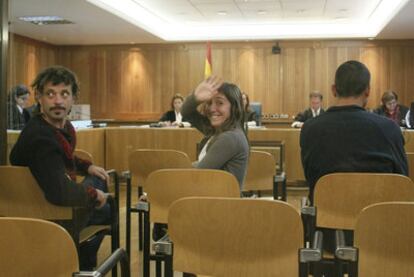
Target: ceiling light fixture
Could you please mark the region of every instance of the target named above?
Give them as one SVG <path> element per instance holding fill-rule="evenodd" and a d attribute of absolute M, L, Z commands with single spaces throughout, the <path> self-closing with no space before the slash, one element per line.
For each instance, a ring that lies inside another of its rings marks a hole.
<path fill-rule="evenodd" d="M 63 18 L 59 16 L 21 16 L 23 17 L 19 17 L 19 20 L 32 23 L 32 24 L 41 25 L 61 24 L 72 24 L 74 23 L 70 21 Z"/>
<path fill-rule="evenodd" d="M 225 11 L 219 11 L 218 10 L 217 15 L 222 16 L 226 16 L 227 14 L 227 12 Z"/>
<path fill-rule="evenodd" d="M 362 38 L 375 37 L 383 28 L 409 0 L 381 0 L 373 12 L 365 19 L 352 21 L 348 18 L 340 20 L 309 22 L 304 23 L 300 22 L 287 22 L 277 21 L 260 24 L 247 22 L 243 23 L 227 21 L 225 23 L 215 22 L 200 22 L 195 25 L 180 23 L 169 22 L 156 13 L 150 11 L 139 2 L 128 0 L 86 0 L 89 2 L 120 17 L 153 34 L 167 41 L 204 41 L 209 40 L 280 39 L 301 39 L 324 38 Z"/>
<path fill-rule="evenodd" d="M 267 11 L 263 10 L 258 10 L 257 13 L 258 15 L 262 15 L 267 14 Z"/>

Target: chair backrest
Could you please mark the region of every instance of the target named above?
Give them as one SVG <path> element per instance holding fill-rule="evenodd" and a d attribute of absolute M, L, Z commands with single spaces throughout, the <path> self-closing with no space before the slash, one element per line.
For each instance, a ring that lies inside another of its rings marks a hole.
<path fill-rule="evenodd" d="M 72 219 L 72 208 L 59 206 L 54 205 L 47 201 L 43 192 L 27 167 L 7 166 L 0 166 L 0 216 L 27 217 L 51 220 L 68 220 Z"/>
<path fill-rule="evenodd" d="M 84 150 L 80 149 L 76 149 L 74 152 L 74 155 L 79 158 L 84 160 L 91 161 L 89 162 L 93 163 L 93 159 L 92 155 L 88 152 Z"/>
<path fill-rule="evenodd" d="M 240 194 L 239 185 L 237 179 L 231 174 L 225 171 L 208 169 L 163 169 L 151 173 L 146 182 L 146 189 L 148 200 L 151 205 L 150 218 L 150 222 L 167 223 L 169 206 L 176 200 L 184 197 L 195 196 L 230 197 L 239 198 Z"/>
<path fill-rule="evenodd" d="M 363 209 L 358 218 L 354 234 L 354 245 L 359 249 L 358 258 L 359 276 L 376 276 L 380 277 L 393 276 L 412 276 L 414 272 L 414 202 L 387 202 L 372 205 Z"/>
<path fill-rule="evenodd" d="M 317 226 L 336 229 L 343 229 L 354 230 L 356 219 L 361 210 L 367 206 L 376 203 L 392 201 L 414 201 L 414 184 L 408 177 L 396 174 L 364 173 L 335 173 L 321 177 L 316 184 L 314 194 L 314 204 L 317 210 Z"/>
<path fill-rule="evenodd" d="M 129 156 L 129 169 L 132 175 L 133 180 L 135 180 L 135 183 L 138 182 L 139 186 L 143 186 L 149 174 L 154 171 L 159 169 L 180 168 L 191 168 L 192 166 L 191 162 L 187 154 L 183 152 L 175 150 L 149 149 L 139 149 L 132 152 Z"/>
<path fill-rule="evenodd" d="M 73 271 L 78 273 L 79 269 L 77 251 L 74 243 L 70 235 L 61 227 L 54 223 L 37 219 L 4 217 L 0 219 L 0 257 L 1 276 L 28 276 L 63 277 L 72 276 Z"/>
<path fill-rule="evenodd" d="M 414 152 L 408 152 L 406 153 L 408 162 L 409 170 L 409 176 L 412 181 L 414 181 Z"/>
<path fill-rule="evenodd" d="M 191 197 L 177 200 L 170 206 L 168 225 L 170 237 L 174 245 L 174 270 L 212 276 L 298 276 L 298 249 L 303 246 L 303 229 L 299 212 L 286 202 L 252 199 L 210 198 Z"/>
<path fill-rule="evenodd" d="M 246 191 L 272 190 L 274 177 L 276 173 L 276 167 L 274 157 L 270 153 L 261 151 L 250 151 L 249 161 L 247 170 L 247 174 L 244 183 L 243 190 Z"/>

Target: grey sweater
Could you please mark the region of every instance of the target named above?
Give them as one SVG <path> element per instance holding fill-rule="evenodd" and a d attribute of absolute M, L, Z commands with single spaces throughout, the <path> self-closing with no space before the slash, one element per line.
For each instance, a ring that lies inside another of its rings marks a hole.
<path fill-rule="evenodd" d="M 209 143 L 205 157 L 201 161 L 194 163 L 194 166 L 198 168 L 215 169 L 220 169 L 228 172 L 234 175 L 237 179 L 242 190 L 242 188 L 247 168 L 249 152 L 249 146 L 245 134 L 241 128 L 237 128 L 214 135 L 212 126 L 210 124 L 208 118 L 200 114 L 197 110 L 197 104 L 194 95 L 190 95 L 185 101 L 182 108 L 182 114 L 191 124 L 205 135 L 209 135 L 213 134 L 214 136 Z"/>

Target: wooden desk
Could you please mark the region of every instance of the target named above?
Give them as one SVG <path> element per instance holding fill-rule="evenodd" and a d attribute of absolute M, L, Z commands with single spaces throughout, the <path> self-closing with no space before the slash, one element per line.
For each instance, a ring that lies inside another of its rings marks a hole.
<path fill-rule="evenodd" d="M 106 168 L 114 168 L 120 171 L 127 170 L 128 166 L 128 156 L 133 150 L 141 148 L 173 149 L 182 151 L 188 154 L 191 160 L 196 160 L 196 144 L 203 138 L 202 134 L 195 129 L 191 128 L 106 128 Z M 285 159 L 286 173 L 289 180 L 304 180 L 304 177 L 300 158 L 299 139 L 300 130 L 294 129 L 281 129 L 250 129 L 248 135 L 250 140 L 261 141 L 285 141 Z"/>
<path fill-rule="evenodd" d="M 117 128 L 112 128 L 86 129 L 77 131 L 78 148 L 86 150 L 92 154 L 96 164 L 108 168 L 114 168 L 120 172 L 128 169 L 128 156 L 134 149 L 143 148 L 173 149 L 182 151 L 188 154 L 191 160 L 196 160 L 196 144 L 203 138 L 202 134 L 195 129 L 191 128 L 142 128 L 136 127 L 132 128 L 126 127 Z M 301 162 L 299 141 L 300 133 L 300 129 L 284 128 L 273 128 L 269 129 L 250 129 L 248 135 L 250 140 L 259 141 L 285 141 L 285 171 L 289 181 L 304 180 L 304 176 Z M 414 152 L 414 130 L 404 130 L 403 133 L 406 143 L 405 148 L 407 152 Z M 8 133 L 8 154 L 15 143 L 20 132 L 12 131 Z"/>
<path fill-rule="evenodd" d="M 76 135 L 77 133 L 77 148 L 82 149 L 88 152 L 93 156 L 94 164 L 108 169 L 110 168 L 105 167 L 105 128 L 97 128 L 95 129 L 85 129 L 77 130 Z"/>
<path fill-rule="evenodd" d="M 407 130 L 403 130 L 403 134 L 405 141 L 405 148 L 406 152 L 414 152 L 414 130 L 412 129 L 405 129 Z"/>
<path fill-rule="evenodd" d="M 120 172 L 128 169 L 128 157 L 130 153 L 136 149 L 172 149 L 182 151 L 188 154 L 191 160 L 196 160 L 196 143 L 202 139 L 202 134 L 193 128 L 155 128 L 125 127 L 121 127 L 117 128 L 106 128 L 106 168 L 114 168 Z"/>

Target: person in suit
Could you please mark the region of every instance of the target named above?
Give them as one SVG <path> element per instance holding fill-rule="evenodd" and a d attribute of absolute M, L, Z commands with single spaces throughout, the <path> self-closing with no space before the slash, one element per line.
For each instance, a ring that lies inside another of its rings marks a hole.
<path fill-rule="evenodd" d="M 381 100 L 382 101 L 382 105 L 374 110 L 373 112 L 386 117 L 390 119 L 396 123 L 398 125 L 404 127 L 406 126 L 406 122 L 405 118 L 408 111 L 408 107 L 398 104 L 398 96 L 396 92 L 390 90 L 383 93 Z"/>
<path fill-rule="evenodd" d="M 310 107 L 304 111 L 300 113 L 297 114 L 294 121 L 291 126 L 297 128 L 302 128 L 303 124 L 308 120 L 312 118 L 316 117 L 323 113 L 324 113 L 324 108 L 323 110 L 322 105 L 323 95 L 318 91 L 314 91 L 309 94 L 310 103 Z"/>
<path fill-rule="evenodd" d="M 242 95 L 244 109 L 245 115 L 245 121 L 248 125 L 249 126 L 254 126 L 258 125 L 256 123 L 257 115 L 255 111 L 250 108 L 250 102 L 249 97 L 247 93 L 243 92 Z"/>
<path fill-rule="evenodd" d="M 12 88 L 10 92 L 7 107 L 8 114 L 7 121 L 7 129 L 16 130 L 22 130 L 31 117 L 29 111 L 26 110 L 29 100 L 29 96 L 30 92 L 26 86 L 21 84 Z"/>
<path fill-rule="evenodd" d="M 170 110 L 163 114 L 159 121 L 159 124 L 164 127 L 169 126 L 190 127 L 192 125 L 182 118 L 181 109 L 184 101 L 184 97 L 179 94 L 175 94 L 172 99 L 171 102 L 171 110 Z"/>

